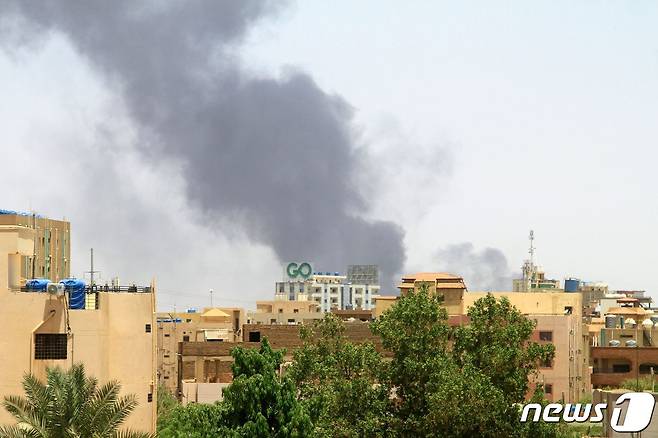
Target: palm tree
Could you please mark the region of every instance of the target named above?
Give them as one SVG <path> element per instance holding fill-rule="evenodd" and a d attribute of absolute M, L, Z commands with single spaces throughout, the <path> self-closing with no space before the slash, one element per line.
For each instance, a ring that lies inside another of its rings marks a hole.
<path fill-rule="evenodd" d="M 136 397 L 132 395 L 119 397 L 120 383 L 113 381 L 99 387 L 97 379 L 93 377 L 86 377 L 83 364 L 75 364 L 67 371 L 57 368 L 47 368 L 47 383 L 43 383 L 32 374 L 25 374 L 23 384 L 26 397 L 14 396 L 6 396 L 3 403 L 6 410 L 17 420 L 18 424 L 11 426 L 0 426 L 0 437 L 5 438 L 143 438 L 152 436 L 145 433 L 118 430 L 137 405 Z"/>

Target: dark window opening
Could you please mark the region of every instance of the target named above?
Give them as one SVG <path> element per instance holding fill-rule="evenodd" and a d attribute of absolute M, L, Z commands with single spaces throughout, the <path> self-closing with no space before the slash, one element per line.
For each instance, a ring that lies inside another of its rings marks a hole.
<path fill-rule="evenodd" d="M 170 337 L 170 334 L 164 334 L 164 337 Z"/>
<path fill-rule="evenodd" d="M 188 335 L 184 335 L 186 336 L 183 336 L 183 342 L 188 342 L 190 341 L 190 337 Z"/>
<path fill-rule="evenodd" d="M 540 341 L 547 341 L 551 342 L 553 339 L 553 335 L 552 331 L 540 331 L 539 333 L 539 337 Z"/>
<path fill-rule="evenodd" d="M 35 334 L 35 359 L 52 359 L 56 360 L 67 359 L 67 341 L 68 339 L 66 334 Z"/>
<path fill-rule="evenodd" d="M 553 361 L 551 360 L 542 360 L 541 363 L 540 367 L 543 368 L 552 368 L 553 366 Z"/>
<path fill-rule="evenodd" d="M 553 389 L 552 384 L 545 384 L 544 386 L 544 390 L 545 394 L 551 394 L 553 393 Z"/>
<path fill-rule="evenodd" d="M 153 394 L 151 393 L 150 392 L 147 396 L 147 402 L 151 403 L 153 400 Z"/>
<path fill-rule="evenodd" d="M 626 373 L 630 372 L 630 364 L 613 364 L 612 367 L 613 373 Z"/>
<path fill-rule="evenodd" d="M 151 324 L 146 324 L 145 327 L 145 332 L 147 333 L 151 333 Z"/>
<path fill-rule="evenodd" d="M 253 332 L 249 332 L 249 337 L 248 335 L 249 342 L 260 342 L 261 338 L 260 333 L 259 331 L 251 331 Z"/>

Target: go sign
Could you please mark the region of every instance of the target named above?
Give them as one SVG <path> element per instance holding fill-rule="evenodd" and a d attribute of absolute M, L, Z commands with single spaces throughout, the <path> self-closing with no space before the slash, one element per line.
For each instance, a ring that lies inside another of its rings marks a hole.
<path fill-rule="evenodd" d="M 312 272 L 311 264 L 304 262 L 298 265 L 296 262 L 292 262 L 287 265 L 286 270 L 287 275 L 291 278 L 301 277 L 305 279 L 311 276 Z"/>

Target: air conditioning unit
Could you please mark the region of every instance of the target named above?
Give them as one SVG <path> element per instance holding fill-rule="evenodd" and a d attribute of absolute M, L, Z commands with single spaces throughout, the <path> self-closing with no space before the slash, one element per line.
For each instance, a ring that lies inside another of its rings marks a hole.
<path fill-rule="evenodd" d="M 63 284 L 55 283 L 49 283 L 47 286 L 47 291 L 50 295 L 63 296 L 65 292 L 65 287 Z"/>

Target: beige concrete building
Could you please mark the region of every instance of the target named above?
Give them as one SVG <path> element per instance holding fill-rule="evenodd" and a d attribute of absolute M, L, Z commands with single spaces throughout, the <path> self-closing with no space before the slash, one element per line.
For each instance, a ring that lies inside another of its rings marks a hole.
<path fill-rule="evenodd" d="M 591 393 L 589 354 L 589 333 L 582 321 L 582 297 L 580 293 L 550 292 L 493 292 L 492 295 L 498 299 L 505 297 L 522 313 L 537 323 L 532 340 L 542 343 L 552 343 L 555 347 L 555 357 L 553 361 L 540 367 L 539 374 L 533 383 L 543 385 L 548 400 L 556 401 L 577 402 L 586 394 Z M 487 295 L 487 292 L 469 292 L 464 294 L 464 308 L 465 312 L 479 299 Z"/>
<path fill-rule="evenodd" d="M 405 295 L 410 291 L 416 291 L 421 287 L 429 287 L 429 292 L 443 297 L 443 304 L 446 308 L 449 315 L 462 315 L 464 312 L 463 301 L 463 297 L 466 287 L 463 278 L 449 273 L 431 272 L 423 272 L 402 276 L 402 283 L 398 286 L 400 290 L 401 295 Z"/>
<path fill-rule="evenodd" d="M 158 382 L 169 390 L 172 394 L 176 394 L 178 389 L 179 373 L 177 355 L 180 342 L 218 342 L 233 343 L 242 339 L 241 329 L 245 321 L 245 311 L 241 308 L 214 307 L 204 309 L 200 313 L 193 309 L 183 312 L 174 313 L 162 312 L 157 314 L 157 336 L 158 352 L 157 356 Z"/>
<path fill-rule="evenodd" d="M 41 217 L 35 214 L 30 215 L 0 210 L 0 227 L 19 227 L 33 230 L 32 246 L 25 254 L 21 254 L 19 263 L 21 280 L 36 278 L 45 278 L 57 282 L 70 276 L 70 223 L 66 221 L 59 221 Z"/>
<path fill-rule="evenodd" d="M 111 380 L 118 380 L 122 386 L 122 394 L 136 394 L 139 405 L 125 424 L 132 429 L 154 432 L 156 425 L 156 340 L 152 329 L 154 325 L 155 291 L 153 287 L 137 288 L 132 292 L 127 292 L 127 288 L 110 291 L 85 291 L 96 299 L 94 308 L 70 309 L 65 295 L 40 291 L 27 291 L 21 287 L 25 278 L 25 259 L 37 260 L 35 268 L 40 269 L 39 257 L 34 258 L 35 247 L 41 244 L 39 240 L 48 236 L 49 245 L 56 241 L 60 252 L 64 250 L 66 265 L 50 258 L 50 270 L 46 259 L 43 272 L 55 279 L 68 275 L 68 234 L 37 229 L 21 220 L 17 223 L 0 225 L 0 318 L 3 323 L 3 335 L 0 339 L 0 349 L 5 353 L 0 364 L 0 397 L 8 395 L 23 395 L 22 380 L 24 374 L 30 372 L 43 380 L 47 368 L 57 366 L 66 368 L 77 362 L 83 363 L 88 374 L 97 378 L 101 384 Z M 0 412 L 0 424 L 14 424 L 13 419 L 3 408 Z"/>
<path fill-rule="evenodd" d="M 295 301 L 283 300 L 261 301 L 256 302 L 256 310 L 247 312 L 247 324 L 301 324 L 305 322 L 321 319 L 324 317 L 319 304 L 314 300 L 300 300 Z"/>

